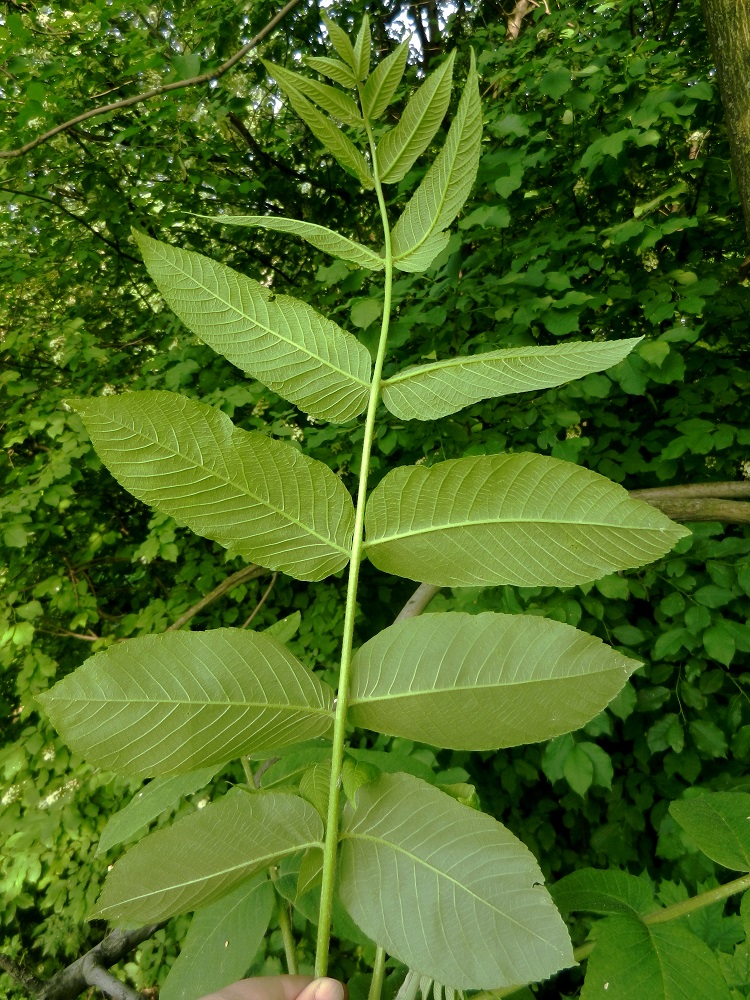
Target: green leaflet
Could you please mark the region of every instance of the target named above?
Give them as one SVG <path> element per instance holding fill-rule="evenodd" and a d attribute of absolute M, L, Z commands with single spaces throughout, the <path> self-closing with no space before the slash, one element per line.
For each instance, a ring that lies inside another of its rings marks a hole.
<path fill-rule="evenodd" d="M 642 338 L 610 342 L 572 343 L 553 346 L 513 348 L 454 358 L 432 364 L 408 367 L 384 382 L 382 388 L 384 404 L 399 419 L 435 419 L 455 412 L 466 406 L 487 398 L 561 385 L 590 373 L 603 370 L 616 364 L 629 354 Z"/>
<path fill-rule="evenodd" d="M 429 239 L 449 226 L 462 207 L 474 183 L 481 149 L 482 113 L 474 56 L 472 51 L 471 67 L 458 109 L 444 146 L 393 229 L 392 238 L 395 265 L 403 270 L 412 270 L 407 266 L 411 257 L 420 252 Z"/>
<path fill-rule="evenodd" d="M 368 14 L 364 14 L 359 32 L 353 50 L 353 62 L 352 67 L 358 82 L 364 80 L 369 75 L 371 52 L 371 39 Z"/>
<path fill-rule="evenodd" d="M 374 185 L 368 164 L 363 155 L 339 127 L 314 107 L 297 89 L 279 82 L 298 116 L 305 122 L 318 140 L 339 163 L 343 168 L 355 176 L 366 190 L 372 189 Z"/>
<path fill-rule="evenodd" d="M 381 570 L 410 579 L 439 586 L 474 586 L 508 584 L 520 586 L 572 586 L 657 559 L 689 532 L 649 505 L 632 499 L 622 487 L 589 470 L 545 456 L 524 453 L 463 458 L 439 463 L 431 467 L 401 467 L 385 475 L 369 498 L 365 517 L 367 556 Z"/>
<path fill-rule="evenodd" d="M 557 907 L 563 912 L 626 913 L 635 916 L 643 916 L 658 909 L 654 899 L 653 891 L 644 879 L 616 869 L 604 870 L 590 868 L 577 870 L 550 886 L 550 893 Z"/>
<path fill-rule="evenodd" d="M 352 262 L 363 268 L 375 271 L 384 269 L 384 259 L 370 249 L 322 226 L 286 218 L 263 216 L 207 216 L 201 215 L 196 217 L 207 219 L 220 224 L 263 228 L 274 231 L 291 233 L 299 236 L 318 249 L 335 257 Z"/>
<path fill-rule="evenodd" d="M 344 124 L 360 127 L 364 124 L 356 104 L 352 98 L 335 88 L 293 72 L 265 60 L 260 59 L 267 71 L 287 94 L 290 88 L 299 92 L 314 102 L 323 110 Z"/>
<path fill-rule="evenodd" d="M 235 889 L 215 902 L 196 911 L 192 919 L 178 956 L 159 991 L 159 1000 L 196 1000 L 233 983 L 242 978 L 259 947 L 268 928 L 273 911 L 275 896 L 272 885 L 265 874 L 242 883 Z"/>
<path fill-rule="evenodd" d="M 263 634 L 271 637 L 284 644 L 288 643 L 294 636 L 298 630 L 301 622 L 301 614 L 298 610 L 291 614 L 273 623 L 264 630 Z"/>
<path fill-rule="evenodd" d="M 281 858 L 320 845 L 323 834 L 322 821 L 313 807 L 298 796 L 286 793 L 248 793 L 236 788 L 219 801 L 178 821 L 171 827 L 152 833 L 125 854 L 111 869 L 90 919 L 108 919 L 118 926 L 156 922 L 209 904 L 222 897 L 237 885 Z"/>
<path fill-rule="evenodd" d="M 120 773 L 138 776 L 175 775 L 226 762 L 245 754 L 261 754 L 326 734 L 332 723 L 333 692 L 293 656 L 282 643 L 261 633 L 227 628 L 198 632 L 172 632 L 135 638 L 96 654 L 38 698 L 68 745 L 90 763 Z"/>
<path fill-rule="evenodd" d="M 350 69 L 354 70 L 356 63 L 354 49 L 348 36 L 344 30 L 337 24 L 328 18 L 326 15 L 322 14 L 321 18 L 327 29 L 331 43 L 337 53 L 344 61 Z"/>
<path fill-rule="evenodd" d="M 316 418 L 342 423 L 358 415 L 366 407 L 370 384 L 371 362 L 368 350 L 353 337 L 300 301 L 287 295 L 273 295 L 265 286 L 203 255 L 181 249 L 134 233 L 149 272 L 170 307 L 199 338 L 245 372 Z"/>
<path fill-rule="evenodd" d="M 356 88 L 357 83 L 354 74 L 350 68 L 344 63 L 334 59 L 326 57 L 306 57 L 305 64 L 337 83 L 352 89 Z"/>
<path fill-rule="evenodd" d="M 693 843 L 712 860 L 726 868 L 742 872 L 750 872 L 750 794 L 742 792 L 715 792 L 674 801 L 669 806 L 670 813 L 686 832 Z"/>
<path fill-rule="evenodd" d="M 407 774 L 392 774 L 359 787 L 356 808 L 348 804 L 343 816 L 339 889 L 342 902 L 357 925 L 390 954 L 420 972 L 458 989 L 486 989 L 543 979 L 574 962 L 568 933 L 543 884 L 543 875 L 529 850 L 496 820 L 461 805 L 437 789 Z"/>
<path fill-rule="evenodd" d="M 378 144 L 376 154 L 381 182 L 395 183 L 402 180 L 415 161 L 425 150 L 434 137 L 441 125 L 448 108 L 452 86 L 452 74 L 455 57 L 454 49 L 447 59 L 422 84 L 409 101 L 397 125 L 387 132 Z"/>
<path fill-rule="evenodd" d="M 368 79 L 363 89 L 362 96 L 363 110 L 369 121 L 373 122 L 380 118 L 390 103 L 402 79 L 408 57 L 409 43 L 407 39 L 378 65 Z"/>
<path fill-rule="evenodd" d="M 145 391 L 69 402 L 80 413 L 100 458 L 122 486 L 143 502 L 176 518 L 180 523 L 228 548 L 232 553 L 303 580 L 320 580 L 344 567 L 349 559 L 354 520 L 353 501 L 338 477 L 326 465 L 260 433 L 235 428 L 225 413 L 171 392 Z"/>
<path fill-rule="evenodd" d="M 645 925 L 638 917 L 618 913 L 597 923 L 596 945 L 588 961 L 581 1000 L 674 1000 L 730 1000 L 730 991 L 722 975 L 716 958 L 706 943 L 682 926 L 671 924 Z"/>
<path fill-rule="evenodd" d="M 110 816 L 101 836 L 96 853 L 100 855 L 129 839 L 168 809 L 174 808 L 182 796 L 198 791 L 206 785 L 220 769 L 221 765 L 215 765 L 204 769 L 166 778 L 156 778 L 136 793 L 127 806 Z"/>
<path fill-rule="evenodd" d="M 350 719 L 356 726 L 441 747 L 466 750 L 485 750 L 537 742 L 580 728 L 603 710 L 640 663 L 609 648 L 599 639 L 562 623 L 533 616 L 486 613 L 475 615 L 449 611 L 404 621 L 386 628 L 357 651 L 352 668 Z"/>

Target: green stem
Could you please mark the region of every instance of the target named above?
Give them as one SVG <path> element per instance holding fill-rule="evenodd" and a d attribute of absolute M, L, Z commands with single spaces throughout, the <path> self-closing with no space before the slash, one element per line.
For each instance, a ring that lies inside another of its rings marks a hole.
<path fill-rule="evenodd" d="M 672 921 L 678 919 L 750 888 L 750 873 L 725 884 L 665 908 L 653 912 L 642 918 L 643 923 L 648 925 Z M 496 1000 L 503 997 L 510 997 L 523 987 L 519 985 L 490 991 L 476 995 L 472 1000 Z M 576 962 L 586 960 L 594 949 L 596 942 L 591 940 L 573 951 Z"/>
<path fill-rule="evenodd" d="M 244 755 L 240 757 L 241 764 L 246 778 L 247 785 L 251 791 L 255 789 L 253 772 L 252 771 L 248 757 Z"/>
<path fill-rule="evenodd" d="M 366 126 L 371 150 L 374 182 L 384 230 L 385 274 L 383 313 L 379 343 L 373 370 L 364 433 L 351 557 L 348 581 L 332 751 L 330 789 L 325 840 L 315 968 L 316 978 L 327 974 L 338 843 L 341 778 L 345 741 L 358 581 L 363 552 L 364 534 L 364 519 L 370 458 L 374 437 L 376 413 L 380 395 L 380 385 L 386 350 L 390 318 L 393 273 L 391 239 L 384 197 L 378 171 L 374 139 L 368 122 Z"/>
<path fill-rule="evenodd" d="M 296 976 L 298 972 L 295 943 L 292 932 L 287 901 L 277 892 L 279 926 L 281 931 L 284 948 L 288 974 Z M 274 865 L 270 869 L 270 877 L 275 884 L 278 879 L 278 873 Z"/>
<path fill-rule="evenodd" d="M 368 1000 L 380 1000 L 384 977 L 386 954 L 384 948 L 378 947 L 373 967 L 372 979 L 368 996 Z"/>

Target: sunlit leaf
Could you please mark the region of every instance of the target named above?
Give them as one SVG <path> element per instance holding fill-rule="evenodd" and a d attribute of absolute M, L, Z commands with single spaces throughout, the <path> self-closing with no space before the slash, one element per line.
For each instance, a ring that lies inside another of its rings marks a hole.
<path fill-rule="evenodd" d="M 379 570 L 438 586 L 472 586 L 510 584 L 520 586 L 571 586 L 655 560 L 689 532 L 646 503 L 631 499 L 623 488 L 590 470 L 545 456 L 521 453 L 471 457 L 439 463 L 429 468 L 418 466 L 397 468 L 384 477 L 368 499 L 366 515 L 366 553 Z"/>
<path fill-rule="evenodd" d="M 365 409 L 369 391 L 371 362 L 368 350 L 354 338 L 304 303 L 289 296 L 273 296 L 265 286 L 209 258 L 136 234 L 146 267 L 170 307 L 196 335 L 238 367 L 308 413 L 322 419 L 343 423 Z"/>
<path fill-rule="evenodd" d="M 324 111 L 342 123 L 357 127 L 363 125 L 363 119 L 355 102 L 350 96 L 335 88 L 267 61 L 261 60 L 266 69 L 288 95 L 289 88 L 294 89 L 316 104 Z"/>
<path fill-rule="evenodd" d="M 455 57 L 454 49 L 447 59 L 424 81 L 408 103 L 397 124 L 384 135 L 377 147 L 378 170 L 381 181 L 395 183 L 403 178 L 417 159 L 425 150 L 439 129 L 447 111 L 452 87 L 452 74 Z"/>
<path fill-rule="evenodd" d="M 352 722 L 360 727 L 442 747 L 467 750 L 482 750 L 539 742 L 579 728 L 605 708 L 639 664 L 604 645 L 600 639 L 556 621 L 533 616 L 486 613 L 475 615 L 448 611 L 402 621 L 382 631 L 357 651 L 353 664 L 350 700 Z"/>
<path fill-rule="evenodd" d="M 369 20 L 368 15 L 364 14 L 362 21 L 355 43 L 353 50 L 353 68 L 357 81 L 363 81 L 368 75 L 370 66 L 371 50 L 371 40 Z"/>
<path fill-rule="evenodd" d="M 199 632 L 175 632 L 137 637 L 98 653 L 39 698 L 68 745 L 88 761 L 110 771 L 143 776 L 178 774 L 221 763 L 248 753 L 262 753 L 325 734 L 332 724 L 333 691 L 293 657 L 283 644 L 261 633 L 226 628 Z"/>
<path fill-rule="evenodd" d="M 223 412 L 180 395 L 162 391 L 145 391 L 69 402 L 81 415 L 101 460 L 123 487 L 143 502 L 170 515 L 199 534 L 219 542 L 236 555 L 304 580 L 320 580 L 348 564 L 354 519 L 353 501 L 340 480 L 328 467 L 259 432 L 247 432 L 235 427 Z"/>
<path fill-rule="evenodd" d="M 342 58 L 347 65 L 353 70 L 356 64 L 355 59 L 354 49 L 348 36 L 342 28 L 323 13 L 321 17 L 328 32 L 330 41 L 338 55 Z"/>
<path fill-rule="evenodd" d="M 265 936 L 272 915 L 274 903 L 274 890 L 267 877 L 263 874 L 244 882 L 235 889 L 215 902 L 196 911 L 179 953 L 159 991 L 159 1000 L 195 1000 L 231 984 L 242 978 Z"/>
<path fill-rule="evenodd" d="M 249 793 L 235 788 L 218 802 L 183 818 L 170 827 L 151 834 L 130 850 L 115 865 L 107 877 L 91 919 L 104 918 L 118 925 L 134 926 L 154 922 L 207 905 L 220 898 L 240 883 L 284 857 L 322 844 L 323 824 L 316 810 L 300 797 L 286 793 Z"/>
<path fill-rule="evenodd" d="M 323 226 L 291 219 L 269 216 L 196 216 L 226 225 L 257 227 L 275 231 L 289 233 L 299 236 L 318 249 L 340 259 L 350 261 L 363 268 L 371 270 L 380 270 L 384 268 L 384 259 L 370 249 Z"/>
<path fill-rule="evenodd" d="M 356 925 L 392 956 L 444 984 L 459 988 L 482 989 L 540 980 L 574 963 L 569 935 L 543 884 L 543 876 L 531 852 L 496 820 L 460 804 L 436 788 L 406 774 L 383 775 L 358 789 L 356 810 L 347 805 L 342 826 L 340 896 Z"/>
<path fill-rule="evenodd" d="M 392 236 L 394 264 L 404 270 L 414 270 L 408 263 L 416 254 L 423 254 L 426 242 L 449 226 L 461 209 L 474 183 L 480 155 L 482 131 L 482 112 L 473 52 L 471 67 L 457 113 L 443 147 L 394 227 Z"/>
<path fill-rule="evenodd" d="M 642 338 L 619 341 L 563 344 L 553 346 L 513 348 L 454 358 L 427 365 L 412 366 L 401 371 L 384 382 L 382 388 L 383 400 L 387 408 L 401 419 L 435 419 L 455 412 L 466 406 L 487 398 L 557 386 L 616 364 L 629 354 Z"/>
<path fill-rule="evenodd" d="M 351 68 L 341 61 L 327 57 L 306 57 L 305 64 L 335 82 L 352 89 L 356 88 L 357 81 Z"/>
<path fill-rule="evenodd" d="M 127 806 L 112 815 L 109 819 L 102 833 L 97 849 L 97 856 L 122 843 L 142 829 L 168 809 L 175 806 L 181 797 L 200 790 L 215 776 L 221 764 L 199 770 L 166 778 L 158 778 L 150 782 L 134 796 Z"/>
<path fill-rule="evenodd" d="M 381 116 L 390 103 L 401 81 L 406 65 L 409 49 L 408 38 L 398 46 L 392 53 L 382 60 L 367 80 L 362 93 L 362 101 L 364 113 L 370 121 L 375 121 Z"/>

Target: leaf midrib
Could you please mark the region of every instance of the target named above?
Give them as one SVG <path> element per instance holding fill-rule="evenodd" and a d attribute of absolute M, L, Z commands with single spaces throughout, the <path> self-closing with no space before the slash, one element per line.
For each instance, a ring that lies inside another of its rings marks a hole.
<path fill-rule="evenodd" d="M 129 905 L 142 900 L 175 892 L 190 886 L 196 885 L 217 879 L 245 868 L 258 867 L 259 869 L 271 863 L 274 859 L 314 847 L 323 848 L 323 843 L 317 840 L 296 845 L 281 852 L 277 851 L 257 857 L 251 861 L 247 860 L 241 863 L 211 874 L 195 878 L 163 888 L 138 895 L 101 909 L 96 914 L 116 913 Z"/>
<path fill-rule="evenodd" d="M 381 270 L 383 265 L 383 258 L 367 247 L 335 231 L 323 226 L 316 224 L 284 217 L 264 216 L 235 217 L 248 220 L 243 224 L 249 228 L 256 226 L 260 228 L 273 229 L 281 232 L 288 231 L 298 235 L 305 231 L 311 232 L 317 236 L 332 238 L 336 243 L 342 242 L 351 247 L 373 262 L 378 262 Z M 231 222 L 232 216 L 223 217 L 219 216 L 199 216 L 205 218 L 223 220 L 225 224 L 240 224 Z M 289 227 L 281 228 L 277 227 L 277 223 L 288 223 Z M 295 231 L 294 226 L 300 227 Z"/>
<path fill-rule="evenodd" d="M 316 360 L 322 365 L 357 383 L 369 392 L 370 383 L 323 358 L 303 345 L 266 326 L 239 309 L 231 302 L 212 290 L 175 262 L 168 260 L 167 255 L 163 253 L 162 258 L 166 263 L 217 301 L 226 306 L 238 316 L 268 334 L 304 353 L 310 358 Z M 322 322 L 328 322 L 346 337 L 346 332 L 337 327 L 331 321 L 321 317 Z M 235 280 L 239 283 L 243 276 L 232 271 Z M 274 302 L 269 302 L 264 298 L 265 306 L 273 306 Z"/>
<path fill-rule="evenodd" d="M 452 70 L 452 59 L 445 62 L 442 75 L 435 85 L 432 93 L 427 100 L 421 113 L 417 115 L 414 125 L 410 132 L 406 141 L 402 145 L 393 160 L 385 169 L 380 179 L 388 183 L 389 177 L 407 156 L 409 148 L 422 125 L 439 90 L 445 79 L 449 62 Z M 419 90 L 413 95 L 413 100 L 418 100 Z M 391 132 L 386 136 L 394 136 L 398 126 Z M 404 116 L 404 118 L 408 109 L 408 104 Z"/>
<path fill-rule="evenodd" d="M 100 697 L 69 697 L 48 698 L 48 703 L 60 706 L 71 706 L 79 704 L 92 705 L 144 705 L 155 706 L 160 705 L 172 707 L 183 705 L 200 708 L 213 707 L 218 709 L 235 708 L 248 708 L 286 712 L 303 713 L 311 715 L 324 715 L 332 718 L 334 714 L 332 708 L 304 706 L 287 703 L 239 701 L 228 700 L 224 701 L 208 701 L 189 699 L 153 698 L 113 698 L 104 696 Z"/>
<path fill-rule="evenodd" d="M 365 541 L 364 546 L 366 548 L 404 539 L 421 536 L 453 529 L 461 529 L 502 525 L 551 525 L 571 528 L 601 528 L 613 530 L 623 529 L 633 531 L 662 533 L 668 529 L 653 527 L 592 521 L 583 521 L 579 522 L 550 519 L 540 517 L 524 520 L 519 517 L 507 518 L 497 518 L 488 519 L 468 520 L 449 522 L 432 525 L 428 528 L 400 532 L 378 537 Z"/>
<path fill-rule="evenodd" d="M 400 845 L 371 834 L 364 834 L 354 831 L 342 831 L 341 839 L 364 840 L 380 845 L 396 853 L 400 853 L 418 865 L 450 883 L 470 896 L 484 906 L 491 910 L 523 932 L 537 938 L 546 947 L 550 947 L 550 942 L 539 934 L 531 927 L 520 923 L 514 917 L 503 911 L 458 880 Z M 542 882 L 537 884 L 542 886 Z"/>
<path fill-rule="evenodd" d="M 298 519 L 293 517 L 284 510 L 263 499 L 232 479 L 223 475 L 214 469 L 204 464 L 199 464 L 180 451 L 172 449 L 157 438 L 152 439 L 141 430 L 122 422 L 117 421 L 111 416 L 105 417 L 111 424 L 139 435 L 145 440 L 160 447 L 172 457 L 177 457 L 193 463 L 193 468 L 205 471 L 222 482 L 239 490 L 241 495 L 247 496 L 274 513 L 281 516 L 307 533 L 334 549 L 351 558 L 351 552 L 333 540 L 324 536 Z M 232 439 L 237 428 L 233 428 L 231 435 Z M 234 447 L 234 440 L 229 443 Z"/>

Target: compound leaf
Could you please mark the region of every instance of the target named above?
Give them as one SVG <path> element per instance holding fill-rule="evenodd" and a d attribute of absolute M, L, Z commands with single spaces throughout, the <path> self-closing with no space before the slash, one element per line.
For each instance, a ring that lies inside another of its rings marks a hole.
<path fill-rule="evenodd" d="M 200 339 L 248 374 L 315 417 L 342 423 L 361 413 L 368 403 L 371 366 L 369 351 L 353 337 L 297 299 L 282 295 L 274 296 L 265 286 L 207 257 L 135 233 L 148 271 L 171 308 Z"/>
<path fill-rule="evenodd" d="M 509 584 L 519 586 L 570 586 L 653 561 L 666 553 L 689 532 L 646 503 L 631 499 L 623 488 L 590 470 L 545 456 L 523 453 L 470 457 L 438 463 L 430 468 L 420 466 L 396 468 L 384 477 L 369 498 L 366 511 L 366 554 L 379 570 L 436 586 L 475 586 Z"/>
<path fill-rule="evenodd" d="M 299 236 L 318 249 L 337 258 L 355 263 L 359 267 L 371 270 L 383 270 L 385 263 L 384 259 L 370 249 L 336 232 L 319 225 L 287 218 L 267 216 L 199 216 L 195 217 L 208 219 L 220 224 L 263 228 L 269 230 L 288 233 Z"/>
<path fill-rule="evenodd" d="M 346 806 L 342 827 L 340 895 L 346 909 L 365 934 L 397 959 L 442 983 L 465 989 L 485 989 L 539 980 L 575 963 L 567 930 L 543 884 L 543 875 L 529 850 L 495 819 L 462 805 L 438 789 L 406 774 L 383 775 L 358 789 L 356 809 Z"/>
<path fill-rule="evenodd" d="M 222 897 L 237 885 L 284 857 L 322 844 L 323 824 L 316 810 L 303 799 L 293 794 L 268 792 L 249 793 L 235 788 L 219 801 L 178 821 L 171 827 L 152 833 L 130 850 L 116 863 L 107 877 L 91 919 L 107 919 L 118 925 L 134 926 L 154 922 L 207 905 Z"/>
<path fill-rule="evenodd" d="M 177 957 L 159 991 L 160 1000 L 196 1000 L 239 980 L 245 974 L 267 931 L 273 911 L 275 896 L 272 885 L 266 876 L 261 875 L 244 882 L 235 889 L 215 902 L 196 911 Z"/>
<path fill-rule="evenodd" d="M 371 49 L 371 38 L 368 14 L 364 14 L 360 29 L 355 42 L 353 50 L 353 68 L 357 81 L 363 81 L 368 75 L 370 67 Z"/>
<path fill-rule="evenodd" d="M 354 49 L 348 36 L 344 30 L 334 22 L 329 19 L 326 15 L 322 15 L 322 19 L 328 31 L 330 41 L 337 53 L 353 71 L 356 64 Z"/>
<path fill-rule="evenodd" d="M 200 632 L 173 632 L 139 637 L 114 645 L 92 657 L 39 698 L 68 745 L 88 761 L 107 770 L 140 776 L 179 774 L 223 763 L 247 753 L 259 754 L 326 734 L 332 722 L 333 691 L 297 660 L 282 643 L 261 633 L 225 628 Z"/>
<path fill-rule="evenodd" d="M 485 750 L 537 742 L 578 729 L 602 711 L 640 664 L 607 647 L 600 639 L 556 621 L 533 616 L 486 613 L 475 615 L 449 611 L 404 621 L 384 629 L 356 652 L 352 669 L 351 720 L 356 726 L 437 746 L 465 750 Z"/>
<path fill-rule="evenodd" d="M 261 433 L 237 429 L 223 412 L 175 393 L 146 391 L 69 401 L 81 415 L 100 458 L 121 485 L 140 500 L 173 517 L 201 535 L 219 542 L 234 554 L 303 580 L 319 580 L 344 567 L 349 559 L 354 520 L 353 501 L 339 478 L 325 465 Z"/>
<path fill-rule="evenodd" d="M 401 81 L 406 65 L 409 49 L 409 43 L 408 38 L 379 64 L 368 79 L 363 89 L 362 98 L 363 111 L 370 121 L 378 120 L 389 105 Z"/>
<path fill-rule="evenodd" d="M 671 802 L 669 811 L 699 849 L 718 864 L 735 871 L 750 872 L 750 794 L 742 792 L 715 792 Z"/>
<path fill-rule="evenodd" d="M 376 154 L 381 182 L 394 183 L 400 181 L 431 142 L 441 125 L 448 108 L 452 86 L 452 74 L 455 57 L 455 49 L 438 69 L 431 73 L 409 101 L 398 123 L 384 135 L 378 145 Z"/>
<path fill-rule="evenodd" d="M 265 60 L 261 60 L 267 71 L 288 95 L 289 88 L 297 91 L 314 102 L 324 111 L 342 123 L 358 127 L 363 126 L 363 119 L 353 98 L 335 88 L 291 71 Z"/>
<path fill-rule="evenodd" d="M 134 795 L 133 799 L 123 808 L 110 817 L 102 833 L 96 853 L 99 855 L 122 843 L 141 830 L 165 811 L 176 806 L 181 797 L 197 791 L 204 787 L 220 769 L 221 764 L 199 770 L 166 778 L 158 778 L 150 782 Z"/>
<path fill-rule="evenodd" d="M 408 367 L 385 381 L 382 386 L 383 402 L 392 413 L 401 419 L 435 419 L 455 412 L 466 406 L 487 398 L 557 386 L 616 364 L 629 354 L 642 338 L 595 343 L 573 343 L 553 346 L 512 348 L 441 361 L 432 364 Z"/>
<path fill-rule="evenodd" d="M 358 178 L 365 189 L 371 189 L 374 185 L 367 162 L 362 154 L 352 142 L 331 119 L 322 114 L 297 87 L 292 85 L 287 76 L 276 74 L 276 68 L 268 63 L 268 68 L 287 97 L 295 112 L 307 125 L 321 144 L 327 149 L 343 168 Z"/>
<path fill-rule="evenodd" d="M 683 927 L 664 923 L 648 925 L 632 915 L 616 914 L 605 918 L 597 924 L 596 946 L 588 960 L 585 982 L 581 994 L 582 1000 L 656 1000 L 730 1000 L 730 993 L 715 956 L 706 943 Z"/>
<path fill-rule="evenodd" d="M 403 270 L 415 270 L 413 264 L 409 266 L 410 258 L 422 252 L 425 244 L 429 239 L 449 226 L 462 207 L 474 183 L 480 155 L 482 130 L 482 112 L 473 51 L 471 66 L 459 107 L 444 146 L 395 225 L 392 236 L 394 264 Z"/>

